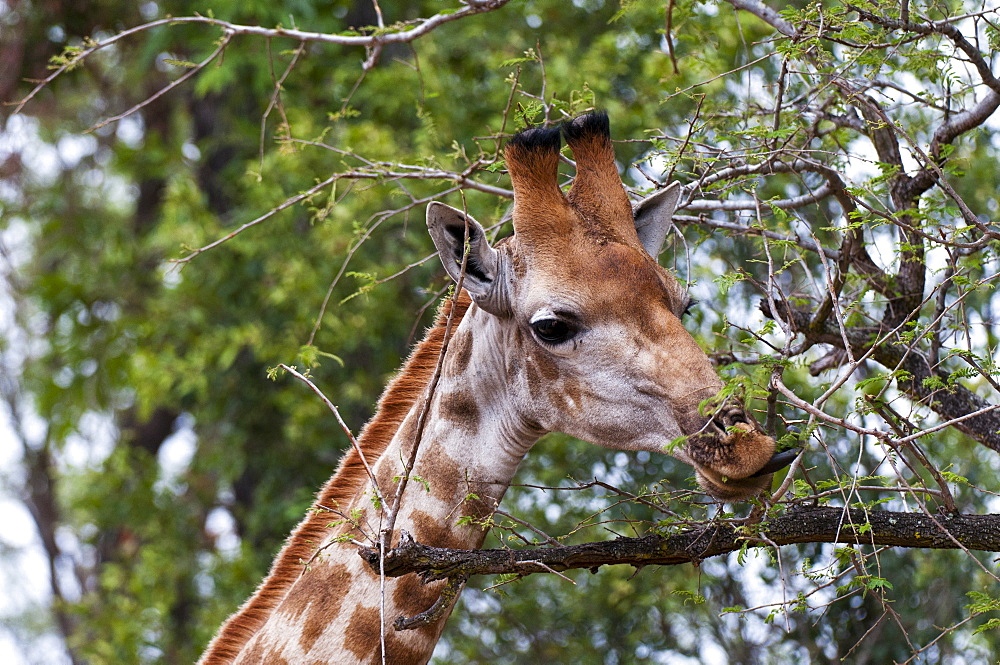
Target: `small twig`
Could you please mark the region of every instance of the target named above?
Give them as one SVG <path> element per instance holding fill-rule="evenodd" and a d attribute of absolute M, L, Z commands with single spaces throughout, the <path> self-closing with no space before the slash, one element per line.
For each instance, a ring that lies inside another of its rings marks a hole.
<path fill-rule="evenodd" d="M 938 431 L 958 424 L 972 418 L 1000 409 L 1000 405 L 994 404 L 982 408 L 916 432 L 900 439 L 895 443 L 904 444 Z"/>
<path fill-rule="evenodd" d="M 683 140 L 678 150 L 674 163 L 664 178 L 664 185 L 671 182 L 676 169 L 689 145 L 695 132 L 695 125 L 700 117 L 701 111 L 706 98 L 706 94 L 698 94 L 697 101 L 695 109 L 687 123 L 688 127 Z M 689 207 L 683 204 L 680 207 L 684 208 Z"/>
<path fill-rule="evenodd" d="M 1000 393 L 1000 385 L 987 370 L 980 366 L 969 352 L 959 352 L 955 354 L 979 372 L 982 377 L 995 389 Z"/>
<path fill-rule="evenodd" d="M 576 582 L 567 576 L 544 563 L 544 562 L 532 560 L 528 560 L 526 561 L 520 561 L 516 562 L 516 565 L 521 566 L 537 566 L 548 572 L 554 574 L 576 586 Z"/>
<path fill-rule="evenodd" d="M 773 240 L 795 244 L 803 249 L 814 252 L 820 251 L 820 246 L 809 240 L 789 235 L 782 234 L 768 229 L 745 226 L 737 223 L 713 219 L 708 216 L 674 215 L 672 219 L 673 223 L 678 226 L 689 226 L 711 228 L 739 235 L 749 235 L 769 238 Z M 822 248 L 827 257 L 836 259 L 840 257 L 840 253 L 836 249 Z"/>
<path fill-rule="evenodd" d="M 217 48 L 207 58 L 161 89 L 126 111 L 104 120 L 90 127 L 85 133 L 90 133 L 127 117 L 152 103 L 167 93 L 185 82 L 203 69 L 220 55 L 228 45 L 234 34 L 230 31 L 224 30 L 223 36 L 220 40 Z"/>
<path fill-rule="evenodd" d="M 771 505 L 776 504 L 787 492 L 793 483 L 796 472 L 801 464 L 805 454 L 805 450 L 803 448 L 789 466 L 785 477 L 782 483 L 774 493 L 770 497 L 767 502 Z"/>
<path fill-rule="evenodd" d="M 377 0 L 371 0 L 376 16 L 377 20 L 377 24 L 379 28 L 384 28 L 385 26 L 384 20 L 381 8 Z"/>
<path fill-rule="evenodd" d="M 777 144 L 779 139 L 778 131 L 781 127 L 781 111 L 788 72 L 787 57 L 782 59 L 780 72 L 778 78 L 777 85 L 778 85 L 773 113 L 772 131 L 774 134 L 772 149 L 777 148 Z"/>
<path fill-rule="evenodd" d="M 784 384 L 780 378 L 773 381 L 775 386 L 793 405 L 825 422 L 856 432 L 860 434 L 872 436 L 879 440 L 886 440 L 889 436 L 884 432 L 859 426 L 849 422 L 843 418 L 833 417 L 812 404 L 801 399 Z"/>
<path fill-rule="evenodd" d="M 911 452 L 930 474 L 941 489 L 940 497 L 946 510 L 952 513 L 959 512 L 946 481 L 938 470 L 926 457 L 913 440 L 898 445 Z M 890 406 L 871 395 L 866 394 L 865 398 L 869 405 L 881 415 L 890 425 L 894 425 L 893 421 L 903 424 L 907 429 L 909 435 L 917 429 Z M 890 439 L 889 446 L 894 443 Z"/>
<path fill-rule="evenodd" d="M 175 265 L 182 265 L 191 261 L 199 255 L 218 246 L 235 237 L 246 230 L 269 219 L 279 213 L 310 197 L 331 184 L 341 177 L 340 173 L 329 178 L 301 193 L 287 199 L 279 205 L 251 221 L 246 223 L 222 237 L 206 245 L 190 251 L 188 255 L 178 259 L 170 260 Z"/>
<path fill-rule="evenodd" d="M 672 15 L 674 7 L 674 0 L 669 0 L 665 12 L 665 23 L 664 36 L 672 66 L 675 75 L 679 74 L 679 69 L 672 39 Z"/>
<path fill-rule="evenodd" d="M 350 440 L 351 444 L 359 456 L 380 501 L 383 499 L 378 483 L 374 474 L 365 457 L 363 450 L 351 431 L 342 418 L 338 409 L 312 381 L 292 367 L 284 364 L 279 364 L 278 366 L 293 376 L 305 383 L 314 393 L 318 395 L 327 407 L 332 411 L 341 427 Z"/>
<path fill-rule="evenodd" d="M 562 545 L 557 540 L 533 525 L 510 514 L 498 508 L 494 508 L 493 514 L 503 517 L 530 530 L 543 539 L 548 544 L 555 546 Z M 532 544 L 526 540 L 522 538 L 526 544 Z"/>
<path fill-rule="evenodd" d="M 294 52 L 290 61 L 280 78 L 275 79 L 273 68 L 273 59 L 269 57 L 268 61 L 271 68 L 271 75 L 274 82 L 274 91 L 262 117 L 261 122 L 259 148 L 259 168 L 262 174 L 264 166 L 264 143 L 267 121 L 271 111 L 277 106 L 282 115 L 289 133 L 286 138 L 290 138 L 291 129 L 280 101 L 280 96 L 284 82 L 305 50 L 305 42 L 301 42 Z M 267 40 L 269 54 L 270 54 L 271 40 Z"/>
<path fill-rule="evenodd" d="M 906 486 L 902 487 L 888 486 L 853 485 L 850 490 L 855 491 L 894 492 L 899 493 L 922 493 L 931 495 L 939 498 L 941 494 L 939 490 L 923 487 L 914 487 Z M 807 496 L 791 498 L 788 503 L 800 503 L 804 501 L 814 501 L 817 499 L 835 495 L 841 493 L 842 488 L 837 488 L 820 492 L 815 492 Z"/>

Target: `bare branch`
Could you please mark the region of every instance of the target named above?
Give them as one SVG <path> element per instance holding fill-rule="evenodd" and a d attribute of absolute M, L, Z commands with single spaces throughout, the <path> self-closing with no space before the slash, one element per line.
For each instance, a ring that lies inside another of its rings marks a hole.
<path fill-rule="evenodd" d="M 779 233 L 755 226 L 748 226 L 732 222 L 722 221 L 702 216 L 698 217 L 674 214 L 673 221 L 678 226 L 703 226 L 733 233 L 737 235 L 759 236 L 778 241 L 793 243 L 807 250 L 814 252 L 822 251 L 828 258 L 839 259 L 840 253 L 837 249 L 821 248 L 812 240 Z"/>
<path fill-rule="evenodd" d="M 759 203 L 753 199 L 722 200 L 696 200 L 682 206 L 683 209 L 695 212 L 701 212 L 721 210 L 728 211 L 752 211 L 757 209 Z M 801 208 L 815 203 L 829 196 L 833 191 L 832 185 L 824 184 L 813 191 L 803 195 L 786 199 L 779 199 L 763 202 L 770 206 L 786 210 Z"/>
<path fill-rule="evenodd" d="M 221 28 L 227 39 L 237 35 L 249 35 L 268 38 L 278 38 L 283 37 L 305 42 L 381 48 L 386 44 L 412 42 L 446 23 L 479 13 L 494 11 L 504 6 L 510 0 L 467 0 L 462 8 L 452 12 L 442 12 L 425 19 L 416 19 L 414 27 L 406 27 L 412 23 L 400 23 L 385 29 L 380 29 L 368 35 L 319 33 L 286 28 L 267 28 L 237 24 L 212 17 L 195 16 L 164 18 L 131 28 L 106 39 L 92 42 L 68 61 L 57 68 L 20 101 L 16 103 L 13 113 L 17 113 L 43 89 L 56 78 L 80 63 L 92 54 L 125 38 L 157 27 L 181 24 L 203 24 Z"/>
<path fill-rule="evenodd" d="M 330 185 L 340 178 L 340 173 L 334 175 L 305 191 L 288 199 L 279 205 L 260 216 L 244 224 L 222 237 L 208 244 L 193 250 L 186 256 L 172 261 L 176 265 L 182 265 L 189 262 L 202 253 L 214 248 L 233 238 L 248 229 L 264 221 L 306 199 Z"/>
<path fill-rule="evenodd" d="M 123 112 L 99 122 L 88 129 L 87 133 L 93 132 L 127 117 L 147 106 L 197 74 L 222 54 L 231 41 L 233 35 L 229 32 L 224 32 L 223 36 L 219 41 L 217 48 L 207 57 L 184 74 L 134 106 Z"/>

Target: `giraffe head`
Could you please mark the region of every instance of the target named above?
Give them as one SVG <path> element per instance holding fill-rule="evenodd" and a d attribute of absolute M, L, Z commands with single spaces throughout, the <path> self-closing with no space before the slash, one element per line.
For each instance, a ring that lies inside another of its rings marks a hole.
<path fill-rule="evenodd" d="M 529 129 L 511 138 L 504 153 L 514 190 L 514 235 L 491 248 L 481 225 L 461 211 L 436 202 L 427 207 L 428 226 L 447 271 L 504 330 L 508 348 L 495 350 L 513 394 L 520 396 L 519 413 L 527 425 L 539 431 L 559 431 L 609 448 L 661 452 L 673 448 L 672 454 L 694 467 L 699 485 L 714 497 L 735 501 L 758 494 L 770 485 L 771 473 L 780 466 L 773 439 L 760 432 L 750 415 L 735 403 L 712 404 L 723 385 L 708 358 L 679 320 L 691 301 L 681 284 L 656 261 L 681 193 L 676 183 L 632 207 L 616 170 L 606 114 L 589 114 L 569 122 L 562 129 L 578 165 L 574 184 L 565 195 L 556 181 L 561 139 L 559 129 Z M 683 445 L 671 445 L 683 436 Z"/>

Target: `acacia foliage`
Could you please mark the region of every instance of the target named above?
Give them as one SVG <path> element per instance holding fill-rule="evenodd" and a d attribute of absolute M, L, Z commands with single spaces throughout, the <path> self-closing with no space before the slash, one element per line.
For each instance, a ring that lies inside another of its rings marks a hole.
<path fill-rule="evenodd" d="M 701 302 L 688 321 L 731 382 L 784 444 L 806 451 L 773 511 L 777 515 L 814 503 L 866 510 L 992 514 L 998 423 L 993 286 L 997 276 L 997 146 L 996 11 L 973 3 L 702 3 L 524 2 L 445 23 L 411 41 L 370 48 L 235 30 L 237 24 L 355 37 L 367 26 L 436 15 L 436 2 L 381 8 L 365 2 L 223 2 L 185 3 L 6 4 L 2 40 L 17 65 L 0 82 L 6 100 L 24 99 L 52 64 L 68 67 L 4 120 L 9 146 L 2 170 L 7 291 L 18 308 L 4 336 L 5 398 L 22 450 L 13 480 L 34 521 L 51 571 L 51 598 L 12 617 L 13 635 L 26 644 L 53 633 L 74 662 L 190 662 L 220 622 L 261 578 L 272 555 L 346 445 L 321 403 L 290 381 L 267 382 L 266 369 L 282 362 L 307 368 L 357 428 L 444 284 L 422 227 L 423 202 L 441 198 L 485 220 L 502 220 L 510 194 L 497 153 L 500 137 L 528 124 L 558 121 L 594 106 L 609 111 L 624 177 L 637 195 L 677 179 L 689 188 L 664 262 L 675 268 Z M 692 566 L 570 574 L 576 586 L 557 576 L 491 579 L 467 590 L 438 650 L 441 662 L 640 662 L 727 655 L 732 662 L 986 661 L 996 649 L 996 564 L 984 554 L 816 544 L 738 553 Z M 620 535 L 671 534 L 707 520 L 743 518 L 747 508 L 719 515 L 668 458 L 608 452 L 552 435 L 532 453 L 493 524 L 493 545 L 575 544 Z M 198 15 L 209 18 L 119 34 L 160 18 Z M 117 122 L 107 122 L 188 75 L 194 75 Z"/>

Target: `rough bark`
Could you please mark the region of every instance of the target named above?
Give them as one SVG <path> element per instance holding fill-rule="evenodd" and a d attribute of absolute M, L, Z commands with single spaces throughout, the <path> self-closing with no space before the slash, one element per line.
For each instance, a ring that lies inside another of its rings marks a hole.
<path fill-rule="evenodd" d="M 627 564 L 639 567 L 650 565 L 674 565 L 699 561 L 739 550 L 744 547 L 777 546 L 804 543 L 835 543 L 937 549 L 964 549 L 1000 552 L 1000 515 L 938 515 L 825 507 L 803 507 L 757 524 L 710 524 L 669 536 L 651 535 L 570 546 L 525 549 L 459 550 L 432 547 L 420 544 L 407 537 L 385 556 L 385 574 L 394 577 L 416 572 L 427 582 L 448 578 L 463 579 L 473 575 L 520 574 L 597 568 L 603 565 Z M 378 550 L 363 547 L 360 553 L 376 571 L 379 567 Z"/>

